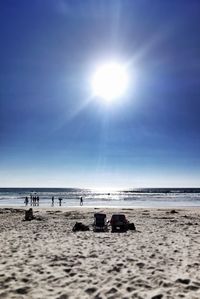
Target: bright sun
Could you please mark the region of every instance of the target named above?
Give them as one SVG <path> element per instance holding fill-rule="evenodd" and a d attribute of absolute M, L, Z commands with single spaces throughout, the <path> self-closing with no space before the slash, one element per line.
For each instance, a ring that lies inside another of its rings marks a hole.
<path fill-rule="evenodd" d="M 126 70 L 124 66 L 117 63 L 108 63 L 99 67 L 96 71 L 92 79 L 92 88 L 95 96 L 97 96 L 107 101 L 112 101 L 118 98 L 123 95 L 127 87 L 128 83 L 128 78 Z"/>

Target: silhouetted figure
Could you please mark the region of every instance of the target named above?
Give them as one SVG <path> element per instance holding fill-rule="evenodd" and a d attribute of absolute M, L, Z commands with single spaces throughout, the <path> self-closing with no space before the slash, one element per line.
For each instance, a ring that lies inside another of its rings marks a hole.
<path fill-rule="evenodd" d="M 52 206 L 54 206 L 54 196 L 52 196 Z"/>
<path fill-rule="evenodd" d="M 39 206 L 39 197 L 38 195 L 36 199 L 37 201 L 37 206 Z"/>
<path fill-rule="evenodd" d="M 30 204 L 32 207 L 33 203 L 33 197 L 31 193 L 30 198 Z"/>
<path fill-rule="evenodd" d="M 80 206 L 84 205 L 83 204 L 83 198 L 81 196 L 80 201 Z"/>
<path fill-rule="evenodd" d="M 59 202 L 59 206 L 63 205 L 62 204 L 62 198 L 58 198 Z"/>
<path fill-rule="evenodd" d="M 29 201 L 27 195 L 25 198 L 24 204 L 25 202 L 25 206 L 27 206 Z"/>
<path fill-rule="evenodd" d="M 25 211 L 25 221 L 30 221 L 34 219 L 33 212 L 32 208 L 28 209 L 30 210 Z"/>

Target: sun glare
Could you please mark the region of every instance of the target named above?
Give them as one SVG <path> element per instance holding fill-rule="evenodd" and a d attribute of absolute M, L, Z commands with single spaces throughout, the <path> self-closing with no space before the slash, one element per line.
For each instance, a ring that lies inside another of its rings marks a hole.
<path fill-rule="evenodd" d="M 92 88 L 95 96 L 99 97 L 107 101 L 112 101 L 118 98 L 123 95 L 127 87 L 128 83 L 128 78 L 126 70 L 124 66 L 117 63 L 109 63 L 101 66 L 97 69 L 93 77 L 92 82 Z"/>

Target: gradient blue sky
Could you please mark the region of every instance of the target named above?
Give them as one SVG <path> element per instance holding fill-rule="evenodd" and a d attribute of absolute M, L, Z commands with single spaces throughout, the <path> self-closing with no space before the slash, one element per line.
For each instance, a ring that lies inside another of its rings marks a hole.
<path fill-rule="evenodd" d="M 200 2 L 193 0 L 166 1 L 160 0 L 103 0 L 99 1 L 77 0 L 0 0 L 0 7 L 0 187 L 114 187 L 118 188 L 135 187 L 200 187 L 200 17 Z M 116 60 L 127 64 L 131 83 L 126 94 L 116 103 L 107 105 L 98 99 L 93 98 L 90 83 L 92 75 L 97 65 L 110 60 Z"/>

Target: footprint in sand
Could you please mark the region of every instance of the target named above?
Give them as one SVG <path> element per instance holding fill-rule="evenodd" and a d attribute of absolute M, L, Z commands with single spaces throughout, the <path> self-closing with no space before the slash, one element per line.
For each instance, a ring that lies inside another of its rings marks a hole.
<path fill-rule="evenodd" d="M 90 295 L 91 295 L 97 291 L 97 288 L 95 287 L 91 287 L 89 288 L 88 288 L 84 291 L 87 293 Z"/>
<path fill-rule="evenodd" d="M 17 289 L 14 291 L 18 294 L 25 295 L 29 292 L 30 288 L 28 287 L 22 287 Z"/>

